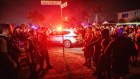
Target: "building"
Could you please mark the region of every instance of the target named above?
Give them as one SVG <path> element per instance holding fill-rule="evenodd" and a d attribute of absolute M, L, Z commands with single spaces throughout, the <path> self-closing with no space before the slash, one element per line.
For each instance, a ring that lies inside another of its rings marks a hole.
<path fill-rule="evenodd" d="M 132 20 L 132 19 L 139 18 L 140 18 L 140 8 L 139 10 L 135 10 L 124 12 L 122 12 L 118 13 L 118 20 L 124 19 L 124 20 L 128 22 Z"/>

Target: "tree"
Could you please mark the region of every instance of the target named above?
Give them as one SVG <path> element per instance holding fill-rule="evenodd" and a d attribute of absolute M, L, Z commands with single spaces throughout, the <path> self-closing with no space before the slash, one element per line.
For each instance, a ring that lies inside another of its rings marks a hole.
<path fill-rule="evenodd" d="M 88 15 L 88 22 L 93 22 L 93 21 L 98 24 L 101 20 L 102 22 L 102 17 L 104 16 L 101 17 L 100 13 L 101 15 L 101 7 L 103 7 L 99 4 L 95 4 L 97 5 L 92 5 L 89 10 Z"/>
<path fill-rule="evenodd" d="M 38 25 L 42 25 L 44 23 L 45 19 L 45 17 L 40 13 L 36 11 L 32 11 L 34 12 L 29 12 L 27 16 L 27 19 L 31 21 L 33 23 L 37 24 Z"/>

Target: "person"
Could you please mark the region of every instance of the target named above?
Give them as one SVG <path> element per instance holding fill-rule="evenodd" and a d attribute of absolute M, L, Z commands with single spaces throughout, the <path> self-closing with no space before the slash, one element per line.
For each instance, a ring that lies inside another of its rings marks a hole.
<path fill-rule="evenodd" d="M 2 24 L 1 30 L 2 28 L 2 34 L 0 36 L 0 65 L 1 63 L 0 68 L 0 79 L 17 79 L 18 77 L 18 70 L 17 72 L 18 65 L 18 61 L 20 52 L 18 47 L 12 38 L 12 31 L 13 33 L 11 25 L 7 24 Z"/>
<path fill-rule="evenodd" d="M 110 63 L 106 60 L 104 58 L 104 53 L 103 53 L 106 48 L 111 40 L 112 39 L 108 36 L 110 36 L 109 31 L 108 29 L 103 29 L 101 32 L 101 38 L 102 36 L 100 44 L 101 48 L 100 51 L 100 55 L 98 59 L 97 68 L 96 66 L 97 70 L 96 68 L 97 72 L 97 79 L 111 79 L 111 68 Z"/>
<path fill-rule="evenodd" d="M 30 79 L 32 79 L 33 78 L 33 75 L 31 75 L 36 73 L 34 72 L 33 74 L 33 70 L 34 66 L 31 64 L 33 63 L 31 57 L 32 52 L 30 48 L 31 48 L 30 40 L 28 40 L 28 37 L 26 33 L 24 32 L 20 32 L 20 34 L 19 34 L 17 42 L 20 49 L 22 51 L 20 55 L 20 63 L 23 64 L 21 63 L 26 63 L 29 68 L 31 73 L 30 72 L 31 76 L 30 74 Z M 24 71 L 24 69 L 21 69 L 21 71 Z M 35 76 L 34 74 L 34 78 L 35 79 L 36 74 Z M 34 68 L 34 70 L 35 70 L 35 69 Z M 21 72 L 21 74 L 22 74 L 22 73 Z M 25 74 L 24 73 L 24 75 L 25 75 Z M 32 77 L 32 78 L 31 78 L 31 77 Z"/>
<path fill-rule="evenodd" d="M 133 28 L 129 28 L 128 38 L 134 42 L 135 42 L 135 38 L 134 29 Z"/>
<path fill-rule="evenodd" d="M 140 51 L 140 27 L 139 25 L 137 32 L 135 36 L 135 43 L 137 51 L 137 55 L 135 57 L 135 66 L 138 58 L 138 55 Z"/>
<path fill-rule="evenodd" d="M 92 48 L 93 50 L 93 56 L 92 54 L 93 58 L 93 61 L 92 59 L 93 65 L 94 66 L 96 67 L 97 70 L 97 68 L 99 57 L 101 53 L 101 45 L 100 45 L 102 38 L 101 39 L 101 34 L 99 33 L 101 33 L 100 29 L 96 29 L 94 32 L 95 36 L 94 37 L 89 45 L 89 47 L 94 47 Z M 98 74 L 97 73 L 95 69 L 95 72 L 92 74 L 94 75 Z"/>
<path fill-rule="evenodd" d="M 94 35 L 92 31 L 92 27 L 88 27 L 86 30 L 86 33 L 84 39 L 84 44 L 85 42 L 84 46 L 84 50 L 83 48 L 85 59 L 85 63 L 83 64 L 89 68 L 91 68 L 92 67 L 91 62 L 91 61 L 93 58 L 93 47 L 90 45 L 88 45 L 92 42 Z"/>
<path fill-rule="evenodd" d="M 124 29 L 122 28 L 120 28 L 117 33 L 117 35 L 116 39 L 112 40 L 107 47 L 104 52 L 104 56 L 105 60 L 107 60 L 106 64 L 107 63 L 111 62 L 111 64 L 110 64 L 112 67 L 112 72 L 114 79 L 120 79 L 120 77 L 125 77 L 125 75 L 129 74 L 129 60 L 131 53 L 133 53 L 134 50 L 132 50 L 136 48 L 132 46 L 132 43 L 134 43 L 124 36 L 126 35 L 122 34 L 124 33 Z"/>
<path fill-rule="evenodd" d="M 47 46 L 47 40 L 48 40 L 46 35 L 46 31 L 44 27 L 40 28 L 40 33 L 38 35 L 38 46 L 39 52 L 41 56 L 40 57 L 40 67 L 39 71 L 43 71 L 42 70 L 44 71 L 45 70 L 44 67 L 44 61 L 46 60 L 47 67 L 46 70 L 48 69 L 50 69 L 54 67 L 52 66 L 51 65 L 49 55 L 48 49 Z"/>
<path fill-rule="evenodd" d="M 38 77 L 36 69 L 37 67 L 37 63 L 39 60 L 39 55 L 38 50 L 36 44 L 35 40 L 36 41 L 35 35 L 35 31 L 33 30 L 32 29 L 29 33 L 29 39 L 28 37 L 29 45 L 29 49 L 28 50 L 30 54 L 31 60 L 32 61 L 30 65 L 30 70 L 31 72 L 30 79 L 37 79 Z"/>
<path fill-rule="evenodd" d="M 90 44 L 94 46 L 94 56 L 93 63 L 94 61 L 96 68 L 98 63 L 98 62 L 100 54 L 101 54 L 101 45 L 100 44 L 102 40 L 101 35 L 101 30 L 100 29 L 96 29 L 95 32 L 95 39 L 97 40 Z M 96 71 L 95 72 L 96 74 Z"/>
<path fill-rule="evenodd" d="M 129 28 L 128 40 L 129 38 L 131 42 L 132 40 L 133 44 L 131 45 L 135 46 L 135 51 L 132 52 L 134 53 L 132 53 L 130 58 L 131 64 L 132 66 L 136 66 L 138 54 L 138 49 L 137 51 L 136 46 L 138 43 L 137 39 L 136 41 L 137 41 L 135 45 L 135 38 L 134 29 L 133 28 Z"/>

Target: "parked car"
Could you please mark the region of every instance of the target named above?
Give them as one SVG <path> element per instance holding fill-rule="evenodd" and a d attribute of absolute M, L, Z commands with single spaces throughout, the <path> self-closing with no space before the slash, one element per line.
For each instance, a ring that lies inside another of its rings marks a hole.
<path fill-rule="evenodd" d="M 74 46 L 72 45 L 80 44 L 80 43 L 82 40 L 82 35 L 73 30 L 69 29 L 64 29 L 63 31 L 59 31 L 59 30 L 52 31 L 52 33 L 50 33 L 49 37 L 51 42 L 54 43 L 65 45 L 63 46 L 68 48 Z"/>

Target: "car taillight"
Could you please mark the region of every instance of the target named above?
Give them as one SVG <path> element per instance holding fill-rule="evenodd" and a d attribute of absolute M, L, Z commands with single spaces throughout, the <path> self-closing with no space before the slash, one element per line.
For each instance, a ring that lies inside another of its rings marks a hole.
<path fill-rule="evenodd" d="M 82 36 L 80 35 L 75 36 L 73 37 L 78 40 L 82 40 Z"/>
<path fill-rule="evenodd" d="M 74 36 L 75 39 L 78 40 L 79 40 L 79 37 L 78 36 Z"/>

